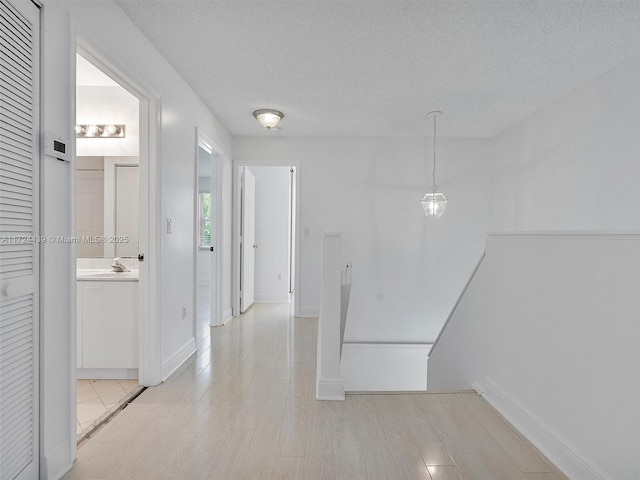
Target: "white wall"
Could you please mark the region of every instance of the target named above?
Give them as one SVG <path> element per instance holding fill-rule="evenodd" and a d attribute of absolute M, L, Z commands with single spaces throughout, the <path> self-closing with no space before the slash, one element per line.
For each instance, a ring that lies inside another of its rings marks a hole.
<path fill-rule="evenodd" d="M 44 27 L 43 52 L 43 121 L 45 130 L 63 138 L 73 138 L 73 73 L 75 61 L 75 31 L 136 83 L 158 96 L 161 107 L 159 150 L 162 202 L 158 222 L 163 225 L 167 217 L 173 218 L 173 235 L 162 235 L 159 268 L 161 272 L 159 318 L 161 342 L 161 358 L 168 368 L 184 354 L 193 337 L 194 261 L 193 263 L 196 141 L 197 126 L 224 151 L 223 164 L 224 252 L 231 252 L 231 138 L 225 128 L 124 14 L 114 2 L 63 2 L 45 0 L 43 10 Z M 43 360 L 44 438 L 45 476 L 56 479 L 71 463 L 75 455 L 75 430 L 70 415 L 75 396 L 70 380 L 74 361 L 74 316 L 70 305 L 75 305 L 74 284 L 60 280 L 72 277 L 71 269 L 75 261 L 72 247 L 67 244 L 45 245 L 43 253 Z M 70 165 L 48 158 L 43 161 L 42 215 L 44 235 L 73 235 L 71 200 L 75 164 Z M 231 254 L 225 253 L 223 299 L 225 309 L 231 308 Z M 181 305 L 188 307 L 187 319 L 181 319 Z"/>
<path fill-rule="evenodd" d="M 637 401 L 640 395 L 640 322 L 640 298 L 637 291 L 640 284 L 640 235 L 517 235 L 490 236 L 487 245 L 487 256 L 438 343 L 433 347 L 428 364 L 428 389 L 433 390 L 479 389 L 519 429 L 571 478 L 631 480 L 640 478 L 637 448 L 640 443 Z"/>
<path fill-rule="evenodd" d="M 532 438 L 552 447 L 556 438 L 586 462 L 586 472 L 560 449 L 555 451 L 559 461 L 578 472 L 571 478 L 639 478 L 640 468 L 629 448 L 640 443 L 637 425 L 634 433 L 628 429 L 629 419 L 638 417 L 629 402 L 638 396 L 638 384 L 628 379 L 638 377 L 638 335 L 637 318 L 638 253 L 637 243 L 615 241 L 598 251 L 601 240 L 590 239 L 574 248 L 572 242 L 560 241 L 548 256 L 540 247 L 529 246 L 526 239 L 514 239 L 512 243 L 522 247 L 516 254 L 505 238 L 491 239 L 489 256 L 429 360 L 429 389 L 472 388 L 476 382 L 525 428 Z M 636 232 L 640 229 L 640 135 L 640 58 L 634 58 L 593 80 L 493 139 L 491 147 L 493 163 L 491 228 L 495 231 L 569 231 Z M 541 424 L 551 435 L 552 440 L 539 429 Z M 534 417 L 531 421 L 522 409 Z"/>
<path fill-rule="evenodd" d="M 256 211 L 255 240 L 258 247 L 255 252 L 255 301 L 265 301 L 288 302 L 289 283 L 288 285 L 289 269 L 290 183 L 290 167 L 277 166 L 249 167 L 255 177 L 256 189 Z"/>
<path fill-rule="evenodd" d="M 640 58 L 634 58 L 601 76 L 498 136 L 492 144 L 494 162 L 492 230 L 496 231 L 575 230 L 626 231 L 640 229 L 640 217 L 638 210 L 640 199 Z"/>
<path fill-rule="evenodd" d="M 268 138 L 234 137 L 233 158 L 241 165 L 243 160 L 273 162 L 299 161 L 301 225 L 300 292 L 301 314 L 317 315 L 320 302 L 320 245 L 322 232 L 343 232 L 345 259 L 353 261 L 353 281 L 345 341 L 432 343 L 484 248 L 484 238 L 490 215 L 490 171 L 488 167 L 487 140 L 443 140 L 438 143 L 438 183 L 449 198 L 446 215 L 439 219 L 426 219 L 419 202 L 431 183 L 430 173 L 432 152 L 430 139 L 342 138 Z"/>

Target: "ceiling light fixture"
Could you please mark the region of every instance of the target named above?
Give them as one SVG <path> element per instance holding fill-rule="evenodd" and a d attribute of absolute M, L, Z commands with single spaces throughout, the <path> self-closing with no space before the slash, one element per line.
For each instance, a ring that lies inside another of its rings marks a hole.
<path fill-rule="evenodd" d="M 75 126 L 76 138 L 125 138 L 125 125 L 119 124 L 79 124 Z"/>
<path fill-rule="evenodd" d="M 438 187 L 436 183 L 436 118 L 443 113 L 440 111 L 433 111 L 427 114 L 433 116 L 433 171 L 432 175 L 433 179 L 433 183 L 431 187 L 431 192 L 426 194 L 422 199 L 421 202 L 425 215 L 428 217 L 440 218 L 443 214 L 447 204 L 447 199 L 444 194 L 438 191 Z"/>
<path fill-rule="evenodd" d="M 270 130 L 278 131 L 277 125 L 278 125 L 284 116 L 283 113 L 277 110 L 269 109 L 260 109 L 253 112 L 253 115 L 262 126 Z"/>

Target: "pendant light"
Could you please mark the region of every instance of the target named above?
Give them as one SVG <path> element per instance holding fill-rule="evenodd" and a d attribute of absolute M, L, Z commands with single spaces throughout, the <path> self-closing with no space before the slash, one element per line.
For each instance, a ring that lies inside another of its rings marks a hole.
<path fill-rule="evenodd" d="M 440 111 L 433 111 L 427 114 L 433 116 L 433 183 L 431 186 L 431 192 L 426 194 L 422 199 L 421 202 L 424 212 L 427 217 L 431 217 L 438 218 L 442 216 L 446 207 L 447 199 L 443 193 L 438 191 L 438 187 L 436 183 L 436 120 L 438 116 L 443 113 Z"/>

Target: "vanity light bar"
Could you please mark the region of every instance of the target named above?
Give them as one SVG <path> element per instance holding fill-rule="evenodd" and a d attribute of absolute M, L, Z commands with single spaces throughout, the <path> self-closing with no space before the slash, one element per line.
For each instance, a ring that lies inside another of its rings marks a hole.
<path fill-rule="evenodd" d="M 125 125 L 119 124 L 80 124 L 75 126 L 76 138 L 125 138 Z"/>

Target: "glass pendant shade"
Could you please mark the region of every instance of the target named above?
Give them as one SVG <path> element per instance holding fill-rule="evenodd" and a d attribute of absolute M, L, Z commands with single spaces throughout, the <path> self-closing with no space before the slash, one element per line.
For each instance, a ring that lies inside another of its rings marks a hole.
<path fill-rule="evenodd" d="M 445 210 L 447 202 L 446 196 L 442 193 L 438 191 L 438 187 L 436 184 L 436 148 L 437 126 L 436 118 L 443 113 L 440 111 L 432 111 L 428 113 L 433 117 L 433 170 L 432 174 L 433 178 L 433 182 L 430 193 L 425 194 L 421 201 L 422 207 L 426 216 L 431 217 L 438 218 L 442 216 Z"/>
<path fill-rule="evenodd" d="M 428 193 L 422 198 L 421 202 L 425 215 L 429 217 L 439 218 L 444 212 L 447 204 L 447 200 L 446 196 L 442 193 L 437 191 L 437 186 L 434 185 L 432 188 L 432 192 Z"/>

